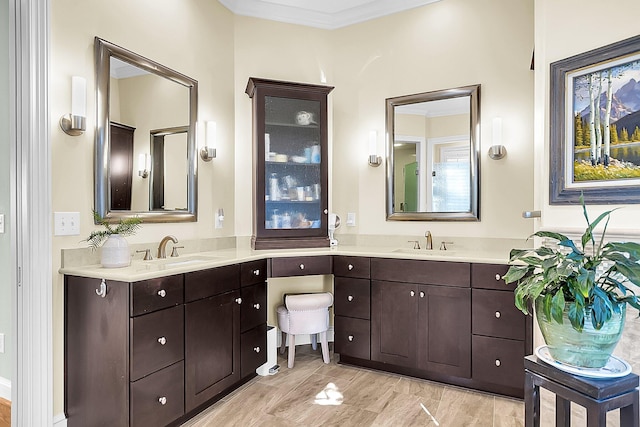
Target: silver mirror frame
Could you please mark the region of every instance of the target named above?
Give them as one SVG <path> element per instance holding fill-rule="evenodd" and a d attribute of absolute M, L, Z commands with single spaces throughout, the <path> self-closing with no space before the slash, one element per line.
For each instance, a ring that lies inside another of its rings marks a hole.
<path fill-rule="evenodd" d="M 479 155 L 480 135 L 480 85 L 472 85 L 463 87 L 415 94 L 386 99 L 386 174 L 387 178 L 386 197 L 386 220 L 403 221 L 479 221 L 480 203 L 479 191 L 480 185 L 480 159 Z M 470 167 L 471 191 L 470 210 L 465 212 L 394 212 L 394 138 L 395 132 L 394 107 L 423 102 L 439 100 L 465 96 L 470 96 Z"/>
<path fill-rule="evenodd" d="M 94 44 L 96 64 L 96 101 L 97 107 L 94 162 L 94 207 L 98 214 L 109 222 L 116 222 L 123 218 L 138 217 L 147 223 L 176 222 L 192 222 L 197 221 L 197 175 L 198 157 L 196 151 L 196 131 L 198 86 L 197 81 L 162 65 L 95 36 Z M 110 191 L 109 183 L 110 123 L 109 104 L 110 82 L 110 57 L 115 57 L 138 67 L 153 74 L 166 78 L 185 87 L 189 90 L 189 115 L 187 149 L 188 170 L 187 185 L 187 210 L 181 211 L 109 211 L 109 197 Z"/>

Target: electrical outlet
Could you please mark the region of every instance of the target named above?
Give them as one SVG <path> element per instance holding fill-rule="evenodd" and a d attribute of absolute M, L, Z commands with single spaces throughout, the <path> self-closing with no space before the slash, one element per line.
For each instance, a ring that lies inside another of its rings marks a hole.
<path fill-rule="evenodd" d="M 0 333 L 0 353 L 4 353 L 5 351 L 5 335 L 4 333 Z"/>
<path fill-rule="evenodd" d="M 54 233 L 56 236 L 73 235 L 80 235 L 80 216 L 79 212 L 54 212 Z"/>
<path fill-rule="evenodd" d="M 4 233 L 5 231 L 5 216 L 4 214 L 0 214 L 0 233 Z"/>
<path fill-rule="evenodd" d="M 354 213 L 348 213 L 347 216 L 347 221 L 346 225 L 352 227 L 356 225 L 356 214 Z"/>

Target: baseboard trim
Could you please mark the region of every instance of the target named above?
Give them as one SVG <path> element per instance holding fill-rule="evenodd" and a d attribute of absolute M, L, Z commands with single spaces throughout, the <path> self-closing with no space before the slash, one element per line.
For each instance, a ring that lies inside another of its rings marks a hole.
<path fill-rule="evenodd" d="M 0 398 L 4 399 L 10 402 L 11 402 L 12 399 L 11 394 L 11 381 L 5 378 L 1 377 L 0 378 Z"/>
<path fill-rule="evenodd" d="M 63 412 L 53 417 L 53 426 L 56 427 L 66 427 L 67 425 L 67 420 Z"/>

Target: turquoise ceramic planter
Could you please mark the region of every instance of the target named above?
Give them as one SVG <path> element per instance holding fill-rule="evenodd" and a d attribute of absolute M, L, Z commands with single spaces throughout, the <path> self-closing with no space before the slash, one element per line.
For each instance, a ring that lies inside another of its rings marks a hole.
<path fill-rule="evenodd" d="M 556 361 L 569 365 L 582 368 L 601 368 L 606 364 L 619 341 L 624 327 L 626 308 L 626 303 L 621 305 L 620 314 L 614 313 L 611 319 L 599 330 L 593 328 L 590 312 L 585 312 L 585 324 L 582 332 L 576 331 L 572 326 L 567 314 L 569 305 L 565 305 L 562 324 L 547 319 L 542 308 L 542 300 L 537 300 L 535 306 L 537 320 L 543 336 L 551 355 Z"/>

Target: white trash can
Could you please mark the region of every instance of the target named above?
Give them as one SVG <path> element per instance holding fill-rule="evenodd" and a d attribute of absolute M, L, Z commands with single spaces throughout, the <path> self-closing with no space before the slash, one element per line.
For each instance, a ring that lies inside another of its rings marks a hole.
<path fill-rule="evenodd" d="M 256 369 L 256 373 L 261 376 L 266 376 L 276 374 L 278 369 L 277 360 L 277 340 L 278 328 L 274 326 L 267 326 L 267 362 Z"/>

